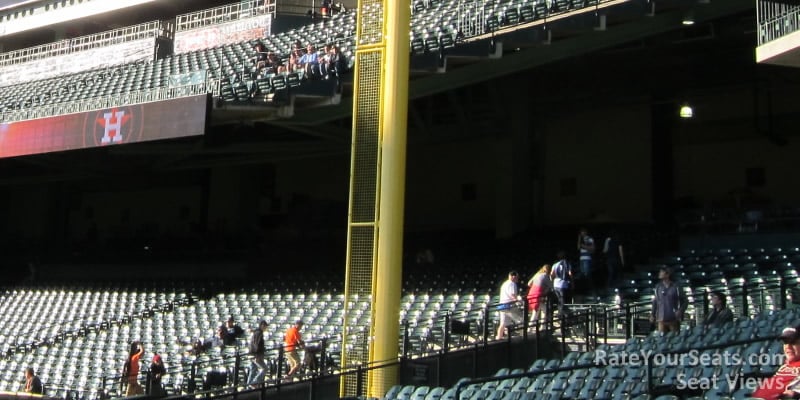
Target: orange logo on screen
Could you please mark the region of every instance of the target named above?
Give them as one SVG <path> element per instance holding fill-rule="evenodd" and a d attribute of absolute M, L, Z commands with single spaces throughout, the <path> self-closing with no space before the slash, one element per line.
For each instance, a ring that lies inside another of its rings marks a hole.
<path fill-rule="evenodd" d="M 130 115 L 126 115 L 126 111 L 115 108 L 109 111 L 101 113 L 101 117 L 97 119 L 97 123 L 104 128 L 104 132 L 100 142 L 101 145 L 121 143 L 124 140 L 123 127 L 130 119 Z"/>
<path fill-rule="evenodd" d="M 141 106 L 134 105 L 103 110 L 99 110 L 91 113 L 87 113 L 84 122 L 84 147 L 104 146 L 127 143 L 139 142 L 143 140 L 143 110 Z"/>

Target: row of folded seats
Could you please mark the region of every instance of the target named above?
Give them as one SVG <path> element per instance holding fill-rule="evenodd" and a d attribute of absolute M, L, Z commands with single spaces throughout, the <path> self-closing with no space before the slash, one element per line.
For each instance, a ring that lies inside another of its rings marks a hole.
<path fill-rule="evenodd" d="M 748 256 L 755 258 L 765 256 L 790 256 L 800 254 L 800 247 L 790 246 L 786 247 L 778 247 L 762 248 L 764 247 L 748 248 L 744 247 L 740 248 L 698 249 L 688 249 L 681 251 L 679 255 L 666 256 L 662 258 L 665 263 L 670 263 L 685 262 L 683 263 L 722 261 L 727 257 L 743 257 Z"/>
<path fill-rule="evenodd" d="M 597 4 L 597 0 L 518 0 L 477 3 L 452 0 L 436 1 L 419 0 L 412 4 L 411 54 L 422 54 L 440 52 L 453 46 L 470 35 L 496 31 L 501 28 L 544 19 L 551 15 L 588 8 Z M 475 28 L 482 24 L 482 30 Z"/>
<path fill-rule="evenodd" d="M 524 0 L 512 1 L 507 4 L 497 2 L 490 8 L 486 10 L 486 30 L 493 31 L 505 26 L 511 26 L 543 19 L 551 15 L 569 11 L 578 10 L 596 5 L 598 0 Z"/>
<path fill-rule="evenodd" d="M 449 32 L 438 34 L 430 34 L 426 32 L 415 36 L 412 32 L 411 51 L 414 54 L 432 53 L 443 49 L 450 48 L 455 46 L 455 39 L 453 33 Z"/>
<path fill-rule="evenodd" d="M 642 294 L 650 294 L 657 280 L 659 269 L 664 266 L 671 268 L 676 279 L 688 287 L 700 288 L 706 286 L 708 290 L 739 291 L 744 283 L 757 283 L 775 287 L 782 281 L 790 285 L 796 283 L 798 277 L 797 266 L 800 261 L 800 256 L 797 252 L 797 248 L 787 248 L 783 250 L 777 249 L 767 252 L 762 249 L 749 250 L 743 249 L 734 251 L 729 249 L 719 250 L 717 254 L 670 256 L 657 259 L 651 264 L 638 266 L 637 271 L 626 276 L 617 291 L 629 299 L 635 299 Z"/>
<path fill-rule="evenodd" d="M 482 3 L 483 14 L 487 15 L 486 22 L 486 30 L 494 30 L 501 26 L 512 25 L 525 22 L 529 22 L 544 18 L 551 14 L 555 14 L 589 7 L 597 5 L 598 0 L 513 0 L 509 1 L 498 1 Z M 412 5 L 412 27 L 419 29 L 425 29 L 437 26 L 454 26 L 457 22 L 459 15 L 459 8 L 466 10 L 472 10 L 476 7 L 476 3 L 453 0 L 417 0 Z"/>

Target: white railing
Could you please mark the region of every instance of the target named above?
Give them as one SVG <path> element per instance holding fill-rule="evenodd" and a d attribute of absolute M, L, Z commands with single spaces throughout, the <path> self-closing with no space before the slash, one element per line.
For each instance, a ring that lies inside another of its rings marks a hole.
<path fill-rule="evenodd" d="M 275 10 L 275 0 L 247 0 L 223 6 L 180 15 L 176 17 L 176 32 L 189 30 L 251 17 L 262 15 L 274 14 Z"/>
<path fill-rule="evenodd" d="M 458 14 L 457 23 L 458 31 L 466 37 L 478 36 L 484 34 L 486 30 L 486 23 L 485 8 L 486 2 L 470 0 L 468 1 L 462 1 L 460 6 L 458 8 Z"/>
<path fill-rule="evenodd" d="M 174 87 L 161 87 L 152 89 L 99 97 L 15 110 L 0 112 L 0 122 L 4 123 L 18 121 L 36 119 L 74 113 L 78 113 L 136 104 L 140 104 L 210 93 L 219 95 L 221 81 L 212 79 L 194 84 Z"/>
<path fill-rule="evenodd" d="M 168 77 L 168 81 L 167 86 L 172 88 L 176 87 L 189 86 L 199 84 L 208 80 L 208 75 L 207 70 L 203 69 L 203 70 L 192 71 L 184 73 L 173 74 Z"/>
<path fill-rule="evenodd" d="M 165 37 L 172 38 L 173 27 L 171 22 L 153 21 L 147 23 L 64 40 L 43 45 L 22 49 L 0 54 L 0 66 L 5 66 L 46 59 L 61 55 L 133 41 L 152 38 Z"/>
<path fill-rule="evenodd" d="M 758 0 L 757 5 L 758 41 L 758 46 L 800 30 L 800 5 L 796 4 L 788 4 L 781 2 Z"/>

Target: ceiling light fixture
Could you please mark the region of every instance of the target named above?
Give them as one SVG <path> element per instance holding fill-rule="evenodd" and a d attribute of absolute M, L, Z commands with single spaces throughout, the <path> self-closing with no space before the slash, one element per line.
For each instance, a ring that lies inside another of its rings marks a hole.
<path fill-rule="evenodd" d="M 680 107 L 679 112 L 679 114 L 680 118 L 684 119 L 688 119 L 693 118 L 694 115 L 692 107 L 686 103 L 685 103 Z"/>

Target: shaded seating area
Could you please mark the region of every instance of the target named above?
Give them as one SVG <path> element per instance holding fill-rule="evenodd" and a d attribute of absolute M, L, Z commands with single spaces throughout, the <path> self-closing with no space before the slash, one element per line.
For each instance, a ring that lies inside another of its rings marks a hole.
<path fill-rule="evenodd" d="M 743 319 L 725 326 L 708 329 L 700 326 L 663 336 L 657 333 L 644 337 L 633 338 L 620 345 L 600 345 L 594 351 L 568 353 L 560 359 L 536 359 L 525 369 L 500 368 L 493 376 L 478 379 L 463 377 L 450 386 L 432 387 L 426 385 L 398 384 L 389 389 L 382 399 L 387 400 L 423 399 L 428 400 L 452 399 L 473 400 L 499 399 L 503 400 L 572 398 L 577 399 L 637 399 L 648 400 L 688 398 L 695 399 L 745 399 L 752 390 L 729 382 L 737 382 L 736 377 L 769 376 L 775 372 L 782 361 L 782 343 L 774 339 L 785 326 L 793 326 L 800 322 L 800 312 L 795 308 L 762 315 L 752 319 Z M 681 389 L 681 383 L 687 383 L 687 377 L 705 382 L 720 382 L 715 387 L 702 390 Z M 648 372 L 647 355 L 651 355 L 651 368 Z M 643 356 L 637 361 L 629 357 L 633 354 Z M 480 383 L 470 383 L 474 380 L 485 381 Z M 660 395 L 654 392 L 671 392 Z"/>

